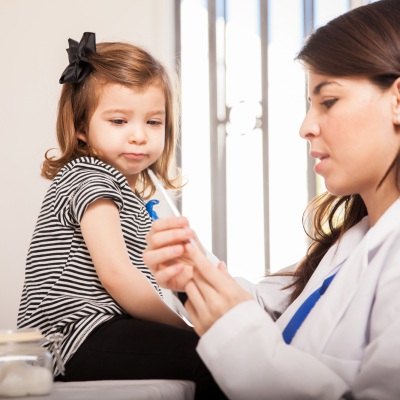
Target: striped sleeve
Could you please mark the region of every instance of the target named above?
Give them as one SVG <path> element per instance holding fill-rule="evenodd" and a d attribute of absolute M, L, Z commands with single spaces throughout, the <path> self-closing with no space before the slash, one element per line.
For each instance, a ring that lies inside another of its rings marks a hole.
<path fill-rule="evenodd" d="M 94 171 L 86 171 L 83 174 L 73 170 L 60 180 L 56 188 L 55 205 L 55 215 L 63 226 L 70 227 L 75 227 L 79 225 L 84 213 L 89 205 L 100 198 L 105 199 L 110 199 L 115 202 L 120 211 L 123 207 L 124 203 L 120 187 L 112 178 L 104 174 Z"/>

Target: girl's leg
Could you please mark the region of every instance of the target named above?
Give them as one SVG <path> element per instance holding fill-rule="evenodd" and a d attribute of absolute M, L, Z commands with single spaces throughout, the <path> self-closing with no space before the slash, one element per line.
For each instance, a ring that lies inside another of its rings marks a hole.
<path fill-rule="evenodd" d="M 168 325 L 134 319 L 128 316 L 118 316 L 96 328 L 88 337 L 66 365 L 66 371 L 64 376 L 58 375 L 55 380 L 70 381 L 136 379 L 178 379 L 195 381 L 196 386 L 196 399 L 226 399 L 195 350 L 199 337 L 193 332 Z"/>

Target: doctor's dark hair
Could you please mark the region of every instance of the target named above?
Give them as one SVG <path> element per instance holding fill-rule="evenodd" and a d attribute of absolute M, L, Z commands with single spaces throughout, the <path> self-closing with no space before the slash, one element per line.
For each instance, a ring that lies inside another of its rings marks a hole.
<path fill-rule="evenodd" d="M 105 42 L 96 44 L 96 51 L 86 55 L 91 66 L 91 72 L 80 83 L 64 83 L 62 89 L 58 106 L 58 112 L 56 129 L 60 153 L 59 157 L 49 156 L 50 149 L 46 152 L 41 174 L 45 179 L 53 179 L 62 167 L 70 161 L 83 156 L 98 156 L 86 143 L 78 139 L 78 132 L 88 132 L 89 122 L 98 104 L 104 86 L 111 83 L 121 85 L 137 91 L 142 91 L 153 85 L 158 86 L 164 92 L 166 104 L 165 143 L 162 155 L 151 167 L 154 172 L 163 182 L 166 188 L 171 189 L 180 188 L 179 175 L 174 163 L 174 154 L 178 129 L 178 90 L 173 84 L 165 67 L 143 48 L 132 44 L 120 42 Z M 146 170 L 139 175 L 137 191 L 143 196 L 146 191 L 146 198 L 151 196 L 155 192 L 155 188 Z M 170 174 L 175 175 L 170 178 Z"/>
<path fill-rule="evenodd" d="M 382 90 L 386 90 L 390 88 L 396 79 L 400 77 L 400 0 L 381 0 L 365 6 L 361 6 L 334 19 L 311 34 L 296 58 L 308 69 L 319 74 L 338 77 L 359 77 L 366 78 Z M 291 296 L 292 301 L 300 294 L 321 260 L 328 250 L 343 234 L 367 215 L 367 210 L 363 201 L 358 194 L 346 196 L 335 196 L 329 193 L 325 193 L 312 201 L 307 208 L 303 216 L 303 225 L 312 242 L 305 257 L 300 263 L 294 274 L 294 283 L 289 287 L 293 289 Z M 395 174 L 397 184 L 399 188 L 400 164 L 400 151 L 382 179 L 377 189 L 393 169 Z"/>

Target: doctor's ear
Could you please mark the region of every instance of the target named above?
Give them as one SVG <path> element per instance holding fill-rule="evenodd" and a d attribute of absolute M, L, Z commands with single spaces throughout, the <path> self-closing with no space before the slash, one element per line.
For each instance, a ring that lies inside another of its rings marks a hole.
<path fill-rule="evenodd" d="M 393 124 L 399 126 L 400 124 L 400 78 L 398 78 L 393 82 L 392 86 L 393 100 L 392 106 L 393 104 L 392 112 L 393 110 Z"/>

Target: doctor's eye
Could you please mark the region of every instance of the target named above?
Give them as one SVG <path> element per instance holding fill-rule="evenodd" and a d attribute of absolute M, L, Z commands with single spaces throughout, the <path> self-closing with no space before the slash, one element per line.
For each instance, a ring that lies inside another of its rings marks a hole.
<path fill-rule="evenodd" d="M 327 109 L 330 109 L 337 101 L 337 99 L 328 99 L 330 100 L 326 100 L 320 103 L 321 105 Z"/>

